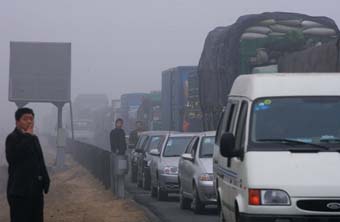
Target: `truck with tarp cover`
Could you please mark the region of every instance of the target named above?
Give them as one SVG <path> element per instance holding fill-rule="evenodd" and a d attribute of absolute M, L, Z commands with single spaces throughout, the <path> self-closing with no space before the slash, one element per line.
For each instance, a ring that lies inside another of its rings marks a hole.
<path fill-rule="evenodd" d="M 188 99 L 189 92 L 188 83 L 189 74 L 193 71 L 197 70 L 197 66 L 179 66 L 177 67 L 171 68 L 162 72 L 162 85 L 161 92 L 162 90 L 161 99 L 161 108 L 162 128 L 163 130 L 182 131 L 187 131 L 186 128 L 187 128 L 185 120 L 185 109 Z"/>
<path fill-rule="evenodd" d="M 200 99 L 202 111 L 203 126 L 205 130 L 212 130 L 216 129 L 221 109 L 225 104 L 227 96 L 236 77 L 242 74 L 263 73 L 276 73 L 280 72 L 280 60 L 286 56 L 297 52 L 323 45 L 336 40 L 339 35 L 339 29 L 333 20 L 327 17 L 315 17 L 307 15 L 295 13 L 277 12 L 265 12 L 267 13 L 247 15 L 241 17 L 232 25 L 225 27 L 217 27 L 208 34 L 200 60 L 198 68 Z M 291 65 L 286 63 L 286 67 Z"/>
<path fill-rule="evenodd" d="M 203 130 L 202 119 L 202 113 L 200 105 L 199 90 L 199 81 L 198 76 L 197 69 L 195 69 L 188 74 L 188 97 L 187 102 L 185 106 L 184 123 L 184 127 L 185 125 L 184 131 L 191 132 L 200 132 Z"/>
<path fill-rule="evenodd" d="M 146 95 L 143 100 L 137 112 L 137 120 L 141 121 L 144 124 L 145 130 L 153 130 L 151 131 L 160 130 L 161 128 L 161 92 L 159 91 L 153 91 Z"/>

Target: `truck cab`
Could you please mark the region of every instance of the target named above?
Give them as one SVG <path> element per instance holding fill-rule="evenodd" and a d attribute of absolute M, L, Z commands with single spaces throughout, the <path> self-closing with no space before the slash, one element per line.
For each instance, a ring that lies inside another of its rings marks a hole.
<path fill-rule="evenodd" d="M 340 75 L 323 73 L 315 74 L 256 74 L 239 76 L 234 83 L 219 121 L 216 137 L 213 161 L 214 182 L 216 187 L 219 205 L 221 209 L 220 217 L 221 221 L 236 222 L 284 222 L 307 221 L 340 221 L 340 178 L 339 174 L 340 164 Z"/>

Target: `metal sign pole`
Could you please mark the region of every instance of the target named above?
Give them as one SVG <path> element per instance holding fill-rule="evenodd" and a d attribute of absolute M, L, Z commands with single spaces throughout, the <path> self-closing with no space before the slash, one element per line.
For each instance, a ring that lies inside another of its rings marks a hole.
<path fill-rule="evenodd" d="M 70 108 L 70 112 L 71 126 L 71 130 L 72 140 L 74 140 L 74 128 L 73 113 L 72 102 L 71 101 L 69 102 Z"/>
<path fill-rule="evenodd" d="M 66 139 L 66 135 L 62 125 L 62 111 L 64 104 L 65 103 L 55 103 L 55 104 L 58 109 L 58 116 L 57 143 L 57 149 L 56 164 L 56 168 L 59 170 L 61 170 L 65 168 L 65 163 L 64 165 L 65 159 L 65 155 Z"/>

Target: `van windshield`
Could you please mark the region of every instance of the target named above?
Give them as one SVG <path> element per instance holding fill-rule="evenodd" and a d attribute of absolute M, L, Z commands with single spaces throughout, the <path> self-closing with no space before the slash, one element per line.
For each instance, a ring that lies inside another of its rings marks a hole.
<path fill-rule="evenodd" d="M 259 99 L 254 102 L 252 109 L 252 114 L 250 136 L 250 143 L 264 146 L 267 144 L 283 144 L 282 142 L 298 142 L 290 144 L 298 147 L 300 146 L 320 144 L 340 144 L 340 97 L 290 97 L 288 98 L 271 98 Z"/>

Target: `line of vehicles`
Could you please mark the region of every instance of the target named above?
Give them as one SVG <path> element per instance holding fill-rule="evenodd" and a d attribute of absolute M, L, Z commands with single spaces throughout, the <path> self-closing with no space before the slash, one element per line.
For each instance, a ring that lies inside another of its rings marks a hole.
<path fill-rule="evenodd" d="M 215 137 L 215 132 L 185 133 L 170 131 L 149 131 L 140 133 L 138 142 L 131 154 L 131 181 L 136 182 L 138 186 L 146 190 L 150 190 L 150 195 L 160 201 L 166 201 L 169 194 L 176 193 L 180 193 L 180 198 L 179 205 L 181 209 L 188 209 L 192 207 L 195 213 L 201 213 L 206 205 L 217 205 L 216 193 L 213 183 L 213 161 L 212 163 Z"/>
<path fill-rule="evenodd" d="M 338 174 L 340 167 L 340 96 L 340 75 L 335 73 L 303 74 L 267 74 L 241 75 L 235 81 L 229 94 L 227 103 L 218 122 L 217 132 L 183 133 L 165 131 L 141 133 L 138 143 L 132 154 L 132 170 L 139 172 L 132 174 L 132 180 L 145 189 L 151 189 L 151 195 L 159 200 L 166 200 L 169 193 L 179 193 L 179 208 L 184 209 L 192 208 L 195 213 L 201 213 L 206 205 L 216 204 L 220 210 L 220 221 L 235 222 L 289 222 L 304 221 L 331 222 L 340 221 L 340 178 Z"/>

